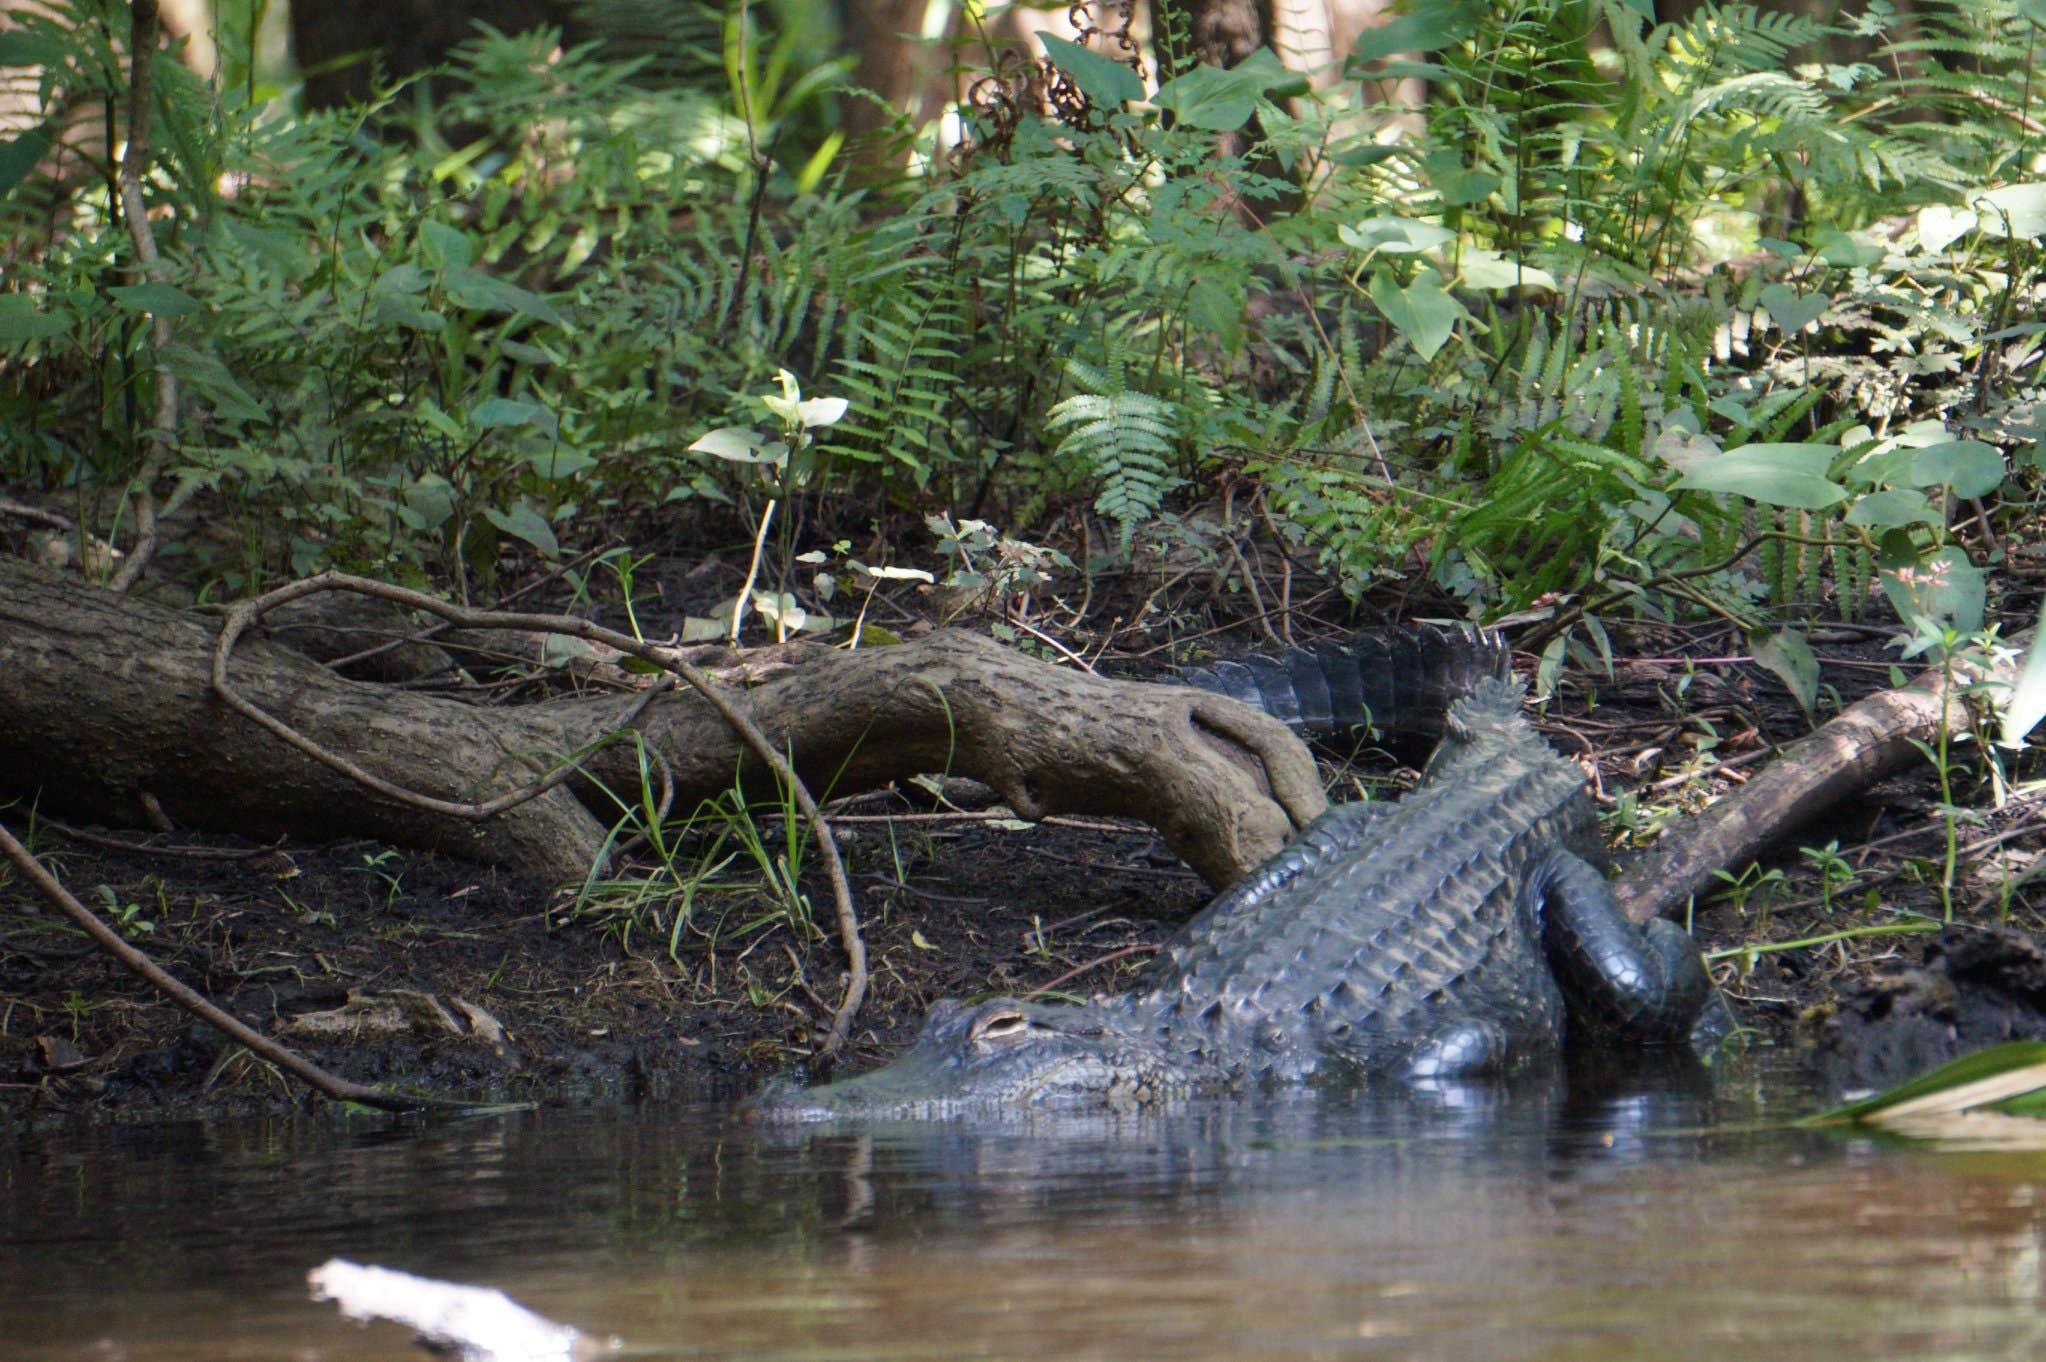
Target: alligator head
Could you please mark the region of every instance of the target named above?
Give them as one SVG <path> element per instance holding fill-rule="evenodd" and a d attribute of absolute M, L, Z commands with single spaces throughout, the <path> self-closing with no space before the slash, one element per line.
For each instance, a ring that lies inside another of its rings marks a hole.
<path fill-rule="evenodd" d="M 749 1103 L 752 1114 L 765 1121 L 819 1121 L 846 1117 L 928 1119 L 990 1111 L 1054 1108 L 1128 1110 L 1185 1095 L 1197 1085 L 1188 1062 L 1127 1009 L 1114 1005 L 1046 1004 L 999 998 L 975 1005 L 944 999 L 933 1006 L 915 1043 L 898 1059 L 865 1075 L 808 1089 L 784 1082 L 771 1085 Z"/>

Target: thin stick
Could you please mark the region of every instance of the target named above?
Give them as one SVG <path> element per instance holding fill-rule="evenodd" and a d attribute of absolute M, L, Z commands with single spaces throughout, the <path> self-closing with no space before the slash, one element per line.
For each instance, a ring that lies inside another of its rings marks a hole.
<path fill-rule="evenodd" d="M 338 1077 L 264 1036 L 172 976 L 123 939 L 70 893 L 4 826 L 0 824 L 0 850 L 44 898 L 72 920 L 103 949 L 183 1009 L 230 1037 L 253 1053 L 334 1100 L 351 1102 L 386 1110 L 415 1110 L 428 1105 L 448 1105 L 438 1099 L 388 1092 Z"/>

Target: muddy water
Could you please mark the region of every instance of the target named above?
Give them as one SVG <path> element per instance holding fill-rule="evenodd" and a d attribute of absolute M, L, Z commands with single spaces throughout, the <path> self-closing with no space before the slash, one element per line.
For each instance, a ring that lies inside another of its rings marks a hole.
<path fill-rule="evenodd" d="M 1797 1090 L 1747 1071 L 1708 1082 L 1693 1074 L 1589 1075 L 1498 1090 L 1229 1102 L 1148 1118 L 761 1134 L 718 1108 L 529 1113 L 431 1129 L 308 1120 L 0 1131 L 0 1359 L 292 1359 L 411 1357 L 400 1330 L 350 1326 L 302 1297 L 305 1269 L 335 1255 L 504 1287 L 543 1313 L 626 1337 L 633 1357 L 787 1359 L 1117 1358 L 1660 1359 L 2034 1358 L 2046 1355 L 2046 1155 L 1941 1152 L 1764 1129 L 1807 1105 Z"/>

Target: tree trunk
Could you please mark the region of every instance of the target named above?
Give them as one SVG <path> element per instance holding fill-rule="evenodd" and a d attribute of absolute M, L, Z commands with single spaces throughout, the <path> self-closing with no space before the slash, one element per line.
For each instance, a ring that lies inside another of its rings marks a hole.
<path fill-rule="evenodd" d="M 0 789 L 119 823 L 138 823 L 152 806 L 183 824 L 261 835 L 366 836 L 567 878 L 582 875 L 597 854 L 616 806 L 599 784 L 636 803 L 640 768 L 633 743 L 605 742 L 636 697 L 617 693 L 498 710 L 345 679 L 273 642 L 250 638 L 234 650 L 229 679 L 242 696 L 319 745 L 404 788 L 451 801 L 485 800 L 528 783 L 572 752 L 586 781 L 557 788 L 482 824 L 428 812 L 369 790 L 227 708 L 209 685 L 217 623 L 205 617 L 107 593 L 18 560 L 0 558 Z M 842 794 L 927 771 L 963 775 L 993 786 L 1024 818 L 1065 811 L 1132 815 L 1150 823 L 1213 884 L 1225 885 L 1278 849 L 1292 829 L 1325 807 L 1312 759 L 1285 726 L 1245 705 L 1190 688 L 1118 681 L 1041 664 L 980 636 L 944 631 L 908 644 L 850 652 L 819 648 L 811 661 L 743 695 L 751 716 L 817 794 Z M 730 787 L 736 774 L 756 790 L 766 776 L 725 723 L 691 691 L 660 697 L 635 724 L 667 765 L 681 811 Z"/>

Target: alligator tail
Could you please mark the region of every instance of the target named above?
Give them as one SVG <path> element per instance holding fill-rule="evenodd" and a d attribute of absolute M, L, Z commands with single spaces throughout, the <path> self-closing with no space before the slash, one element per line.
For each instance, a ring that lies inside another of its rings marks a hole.
<path fill-rule="evenodd" d="M 1310 649 L 1294 649 L 1277 658 L 1257 656 L 1184 671 L 1179 681 L 1249 703 L 1310 735 L 1366 725 L 1395 736 L 1436 737 L 1442 734 L 1453 703 L 1492 688 L 1484 683 L 1510 679 L 1510 652 L 1500 635 L 1491 632 L 1418 625 L 1370 631 L 1341 644 L 1326 641 Z"/>

